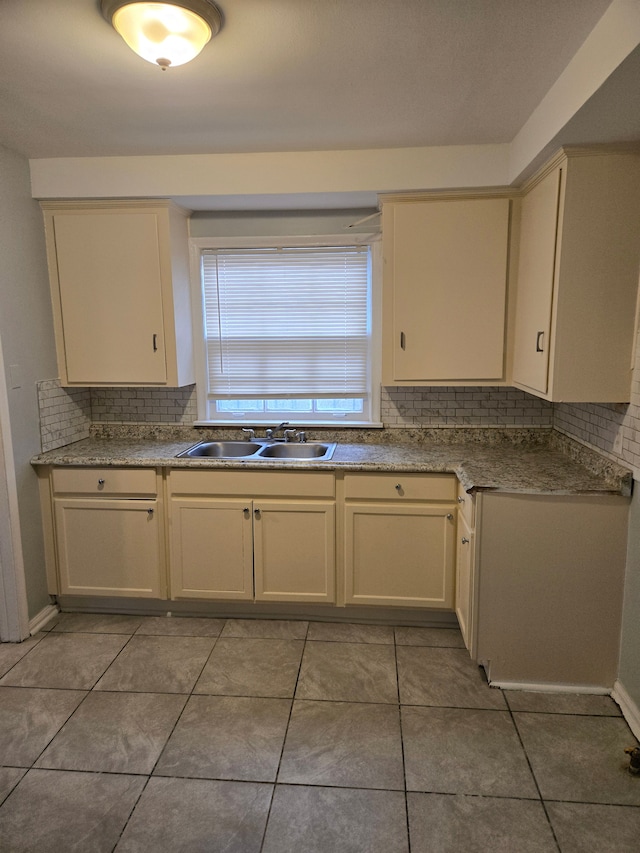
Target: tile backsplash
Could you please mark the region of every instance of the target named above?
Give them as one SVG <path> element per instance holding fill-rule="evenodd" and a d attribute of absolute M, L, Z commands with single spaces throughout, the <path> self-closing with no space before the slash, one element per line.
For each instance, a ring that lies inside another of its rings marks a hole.
<path fill-rule="evenodd" d="M 37 387 L 40 422 L 41 442 L 43 451 L 53 450 L 68 444 L 88 437 L 91 424 L 91 395 L 89 389 L 81 388 L 62 388 L 58 379 L 37 382 Z"/>
<path fill-rule="evenodd" d="M 153 423 L 192 424 L 197 418 L 197 407 L 195 385 L 177 388 L 91 388 L 91 414 L 93 422 L 126 423 Z"/>
<path fill-rule="evenodd" d="M 640 479 L 640 332 L 636 341 L 635 362 L 631 390 L 631 401 L 627 404 L 599 404 L 593 403 L 555 404 L 553 422 L 554 429 L 588 446 L 596 449 L 611 459 L 634 470 L 634 479 Z M 616 438 L 620 440 L 618 445 Z"/>
<path fill-rule="evenodd" d="M 191 425 L 197 418 L 197 409 L 195 385 L 179 388 L 107 388 L 75 389 L 61 388 L 58 380 L 47 380 L 38 384 L 43 452 L 88 437 L 91 424 L 158 424 Z M 551 404 L 516 389 L 500 387 L 475 388 L 471 387 L 442 387 L 436 388 L 412 387 L 394 388 L 382 388 L 381 414 L 385 429 L 420 429 L 459 426 L 472 427 L 552 427 L 553 411 Z"/>
<path fill-rule="evenodd" d="M 386 387 L 382 389 L 381 404 L 381 418 L 386 428 L 462 426 L 492 427 L 515 426 L 551 427 L 553 416 L 552 404 L 512 387 L 453 387 Z"/>

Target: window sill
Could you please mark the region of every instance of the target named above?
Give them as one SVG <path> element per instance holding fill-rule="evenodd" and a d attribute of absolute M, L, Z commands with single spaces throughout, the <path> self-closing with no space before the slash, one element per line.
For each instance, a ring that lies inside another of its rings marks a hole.
<path fill-rule="evenodd" d="M 353 428 L 362 429 L 366 428 L 377 429 L 381 429 L 385 426 L 380 422 L 356 421 L 343 421 L 338 419 L 329 421 L 299 421 L 293 420 L 289 422 L 292 428 L 303 430 L 306 428 L 323 428 L 344 429 Z M 257 421 L 246 418 L 233 420 L 198 420 L 191 424 L 195 427 L 235 427 L 239 428 L 249 426 L 254 428 L 269 427 L 273 428 L 274 420 L 270 421 Z"/>

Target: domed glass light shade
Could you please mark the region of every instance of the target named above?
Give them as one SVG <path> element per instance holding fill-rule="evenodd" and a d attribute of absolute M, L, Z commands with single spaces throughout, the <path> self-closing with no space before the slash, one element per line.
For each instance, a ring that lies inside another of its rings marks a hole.
<path fill-rule="evenodd" d="M 131 2 L 127 0 L 102 0 L 102 10 L 105 17 L 113 26 L 130 48 L 141 57 L 165 70 L 169 67 L 185 64 L 197 56 L 212 37 L 219 31 L 222 21 L 220 11 L 210 0 L 178 0 L 172 3 L 161 0 L 154 2 Z"/>

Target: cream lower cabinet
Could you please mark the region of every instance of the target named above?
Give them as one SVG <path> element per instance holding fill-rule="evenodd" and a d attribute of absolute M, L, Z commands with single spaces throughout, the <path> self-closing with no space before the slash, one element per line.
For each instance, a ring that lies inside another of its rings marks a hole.
<path fill-rule="evenodd" d="M 457 501 L 459 507 L 457 532 L 456 557 L 455 610 L 461 632 L 466 646 L 472 655 L 474 651 L 474 641 L 473 624 L 474 614 L 473 605 L 475 578 L 475 499 L 471 494 L 467 494 L 463 487 L 459 484 Z"/>
<path fill-rule="evenodd" d="M 170 472 L 170 566 L 172 598 L 251 599 L 262 601 L 298 601 L 334 603 L 335 596 L 335 487 L 333 474 L 191 470 Z"/>
<path fill-rule="evenodd" d="M 56 563 L 50 572 L 55 592 L 64 595 L 123 596 L 142 598 L 166 598 L 164 579 L 164 530 L 162 518 L 162 504 L 157 497 L 156 472 L 152 470 L 105 469 L 101 470 L 67 468 L 53 471 L 50 483 L 52 498 L 49 520 L 55 535 L 55 556 L 49 558 Z"/>
<path fill-rule="evenodd" d="M 487 491 L 478 493 L 476 529 L 476 579 L 475 583 L 472 657 L 485 666 L 490 681 L 496 685 L 531 684 L 558 684 L 611 689 L 617 676 L 626 553 L 629 499 L 618 495 L 542 495 L 510 494 Z"/>
<path fill-rule="evenodd" d="M 454 609 L 455 539 L 456 522 L 455 515 L 456 477 L 448 475 L 389 474 L 345 474 L 344 483 L 345 500 L 344 541 L 345 583 L 345 602 L 351 604 L 372 604 Z"/>

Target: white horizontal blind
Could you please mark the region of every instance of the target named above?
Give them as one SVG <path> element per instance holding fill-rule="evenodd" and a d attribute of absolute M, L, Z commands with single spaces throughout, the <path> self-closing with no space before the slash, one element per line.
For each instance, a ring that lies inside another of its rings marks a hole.
<path fill-rule="evenodd" d="M 369 315 L 368 304 L 369 248 L 348 246 L 331 248 L 297 248 L 205 251 L 202 256 L 205 324 L 209 395 L 238 398 L 366 396 L 368 381 Z"/>

